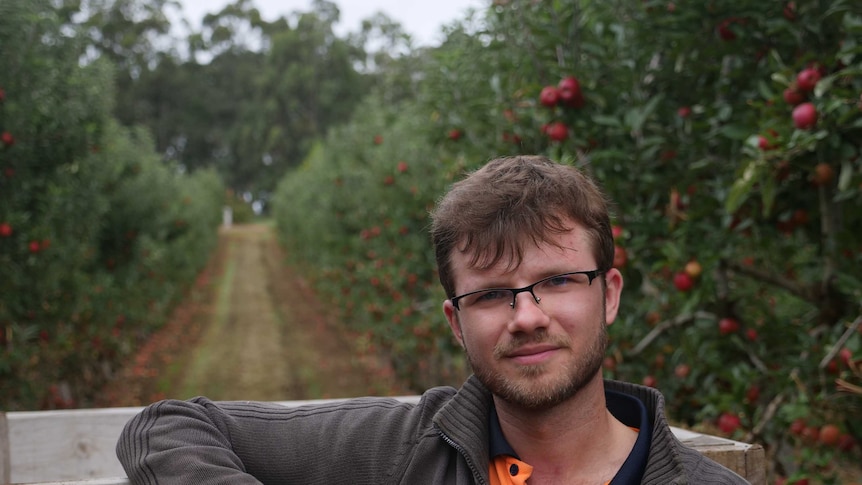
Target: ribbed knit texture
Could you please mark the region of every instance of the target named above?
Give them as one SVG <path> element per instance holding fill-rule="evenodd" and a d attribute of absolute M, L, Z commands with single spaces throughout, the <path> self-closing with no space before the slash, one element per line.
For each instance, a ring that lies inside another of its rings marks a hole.
<path fill-rule="evenodd" d="M 385 398 L 361 398 L 348 401 L 295 408 L 257 402 L 213 402 L 201 397 L 187 401 L 165 400 L 149 406 L 127 423 L 117 445 L 117 455 L 133 484 L 162 485 L 269 484 L 322 485 L 354 484 L 457 485 L 488 484 L 488 412 L 492 396 L 473 376 L 458 390 L 446 387 L 430 389 L 416 405 Z M 741 484 L 748 483 L 732 472 L 679 443 L 666 423 L 662 395 L 650 388 L 606 380 L 606 388 L 636 396 L 644 402 L 653 421 L 653 442 L 642 484 Z"/>

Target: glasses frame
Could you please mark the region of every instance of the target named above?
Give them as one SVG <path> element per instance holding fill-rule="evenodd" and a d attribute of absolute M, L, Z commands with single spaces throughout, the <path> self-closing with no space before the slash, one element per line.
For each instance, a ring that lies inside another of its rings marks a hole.
<path fill-rule="evenodd" d="M 597 269 L 589 271 L 580 271 L 568 272 L 549 276 L 531 284 L 521 288 L 486 288 L 473 291 L 449 298 L 456 310 L 461 311 L 459 303 L 462 298 L 479 293 L 489 291 L 511 291 L 513 298 L 509 306 L 514 310 L 518 293 L 529 292 L 538 305 L 542 299 L 536 296 L 533 290 L 536 286 L 552 279 L 571 275 L 582 274 L 588 276 L 588 285 L 591 286 L 593 280 L 608 271 Z"/>

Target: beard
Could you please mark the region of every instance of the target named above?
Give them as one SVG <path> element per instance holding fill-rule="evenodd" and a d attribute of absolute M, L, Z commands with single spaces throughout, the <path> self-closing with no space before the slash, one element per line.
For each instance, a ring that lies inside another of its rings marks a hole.
<path fill-rule="evenodd" d="M 552 375 L 546 364 L 519 366 L 516 377 L 510 377 L 503 374 L 491 363 L 477 358 L 465 347 L 465 352 L 469 363 L 475 375 L 494 395 L 511 404 L 528 410 L 539 411 L 550 409 L 572 397 L 595 378 L 601 368 L 609 339 L 606 324 L 602 318 L 583 354 L 575 356 L 567 362 L 561 372 Z M 551 343 L 562 349 L 572 350 L 572 340 L 566 336 L 551 336 L 543 329 L 526 338 L 516 338 L 504 345 L 494 347 L 493 360 L 498 361 L 514 349 L 527 344 Z"/>

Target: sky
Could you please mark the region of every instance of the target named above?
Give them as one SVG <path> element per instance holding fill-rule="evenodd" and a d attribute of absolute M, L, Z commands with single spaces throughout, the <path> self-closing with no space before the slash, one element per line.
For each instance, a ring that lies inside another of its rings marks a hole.
<path fill-rule="evenodd" d="M 335 26 L 336 35 L 359 31 L 360 22 L 377 12 L 382 11 L 402 25 L 405 31 L 413 37 L 416 46 L 427 46 L 438 45 L 443 40 L 439 29 L 454 20 L 465 18 L 469 7 L 480 11 L 488 4 L 488 0 L 333 0 L 339 8 L 342 20 Z M 252 0 L 252 4 L 260 11 L 263 18 L 269 21 L 296 11 L 307 12 L 312 10 L 311 0 Z M 199 26 L 201 20 L 205 14 L 218 12 L 226 5 L 233 2 L 229 0 L 178 0 L 183 9 L 182 16 L 189 20 L 193 26 Z"/>

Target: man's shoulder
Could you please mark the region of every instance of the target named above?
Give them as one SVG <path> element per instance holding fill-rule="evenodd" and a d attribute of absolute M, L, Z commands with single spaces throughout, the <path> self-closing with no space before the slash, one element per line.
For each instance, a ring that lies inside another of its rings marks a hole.
<path fill-rule="evenodd" d="M 734 484 L 750 484 L 747 480 L 719 463 L 705 456 L 696 450 L 683 446 L 680 448 L 680 457 L 690 483 L 711 483 Z"/>

